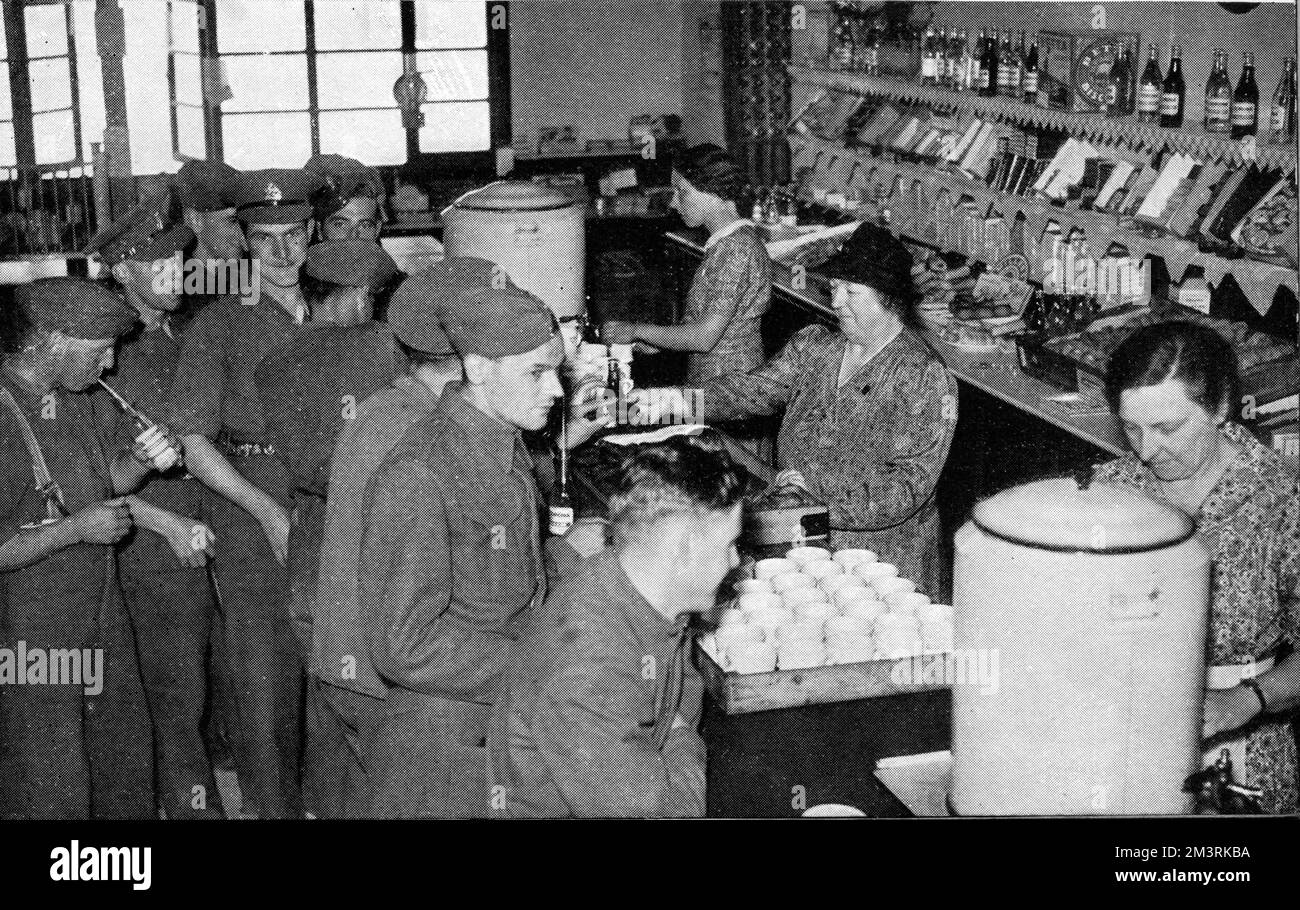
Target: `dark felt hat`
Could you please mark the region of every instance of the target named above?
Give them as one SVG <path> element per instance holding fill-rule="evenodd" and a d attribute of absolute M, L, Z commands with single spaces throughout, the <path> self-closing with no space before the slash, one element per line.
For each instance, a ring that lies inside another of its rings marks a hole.
<path fill-rule="evenodd" d="M 304 272 L 314 279 L 352 287 L 366 287 L 376 292 L 388 285 L 398 273 L 396 263 L 377 242 L 360 240 L 341 240 L 318 243 L 308 248 Z"/>
<path fill-rule="evenodd" d="M 882 293 L 906 299 L 914 294 L 911 273 L 913 259 L 906 247 L 885 228 L 865 222 L 855 230 L 838 252 L 816 269 L 816 273 L 827 279 L 837 279 L 871 287 Z"/>
<path fill-rule="evenodd" d="M 240 172 L 221 161 L 192 160 L 185 163 L 177 175 L 177 186 L 182 206 L 202 212 L 218 211 L 235 207 L 235 184 Z"/>
<path fill-rule="evenodd" d="M 38 328 L 47 331 L 58 331 L 69 337 L 85 340 L 103 340 L 116 338 L 128 332 L 137 322 L 139 316 L 113 289 L 99 282 L 79 277 L 54 277 L 41 279 L 16 287 L 14 293 L 16 304 L 24 308 Z"/>

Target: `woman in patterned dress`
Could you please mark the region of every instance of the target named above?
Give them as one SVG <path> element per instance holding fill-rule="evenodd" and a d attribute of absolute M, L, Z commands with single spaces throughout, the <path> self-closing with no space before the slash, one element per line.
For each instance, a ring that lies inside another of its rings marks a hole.
<path fill-rule="evenodd" d="M 1191 515 L 1212 559 L 1204 729 L 1207 764 L 1228 748 L 1233 758 L 1234 778 L 1263 791 L 1261 806 L 1268 813 L 1296 813 L 1298 790 L 1296 741 L 1289 722 L 1300 699 L 1300 604 L 1296 595 L 1300 572 L 1300 490 L 1294 470 L 1228 416 L 1236 397 L 1237 365 L 1232 347 L 1211 329 L 1180 321 L 1141 328 L 1115 351 L 1108 370 L 1107 391 L 1111 406 L 1121 418 L 1132 452 L 1095 468 L 1095 480 L 1134 487 Z"/>
<path fill-rule="evenodd" d="M 784 469 L 777 482 L 798 482 L 830 509 L 830 544 L 835 548 L 867 547 L 899 567 L 899 572 L 936 600 L 948 597 L 947 561 L 942 556 L 935 488 L 947 456 L 957 416 L 957 388 L 944 363 L 914 329 L 911 256 L 901 243 L 880 228 L 864 224 L 821 270 L 832 282 L 839 332 L 817 324 L 799 330 L 772 360 L 748 372 L 728 372 L 708 380 L 693 400 L 701 402 L 708 422 L 784 412 L 777 441 L 777 467 Z M 657 393 L 646 389 L 639 400 L 653 402 Z"/>

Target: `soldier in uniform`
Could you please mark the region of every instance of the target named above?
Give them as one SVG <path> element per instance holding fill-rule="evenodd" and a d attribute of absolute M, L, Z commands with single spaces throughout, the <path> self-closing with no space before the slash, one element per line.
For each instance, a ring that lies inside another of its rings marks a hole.
<path fill-rule="evenodd" d="M 212 532 L 202 520 L 203 487 L 180 466 L 150 479 L 138 492 L 139 498 L 165 512 L 167 535 L 138 531 L 119 549 L 119 572 L 127 608 L 136 630 L 142 674 L 153 723 L 160 806 L 169 818 L 223 816 L 202 734 L 207 692 L 206 666 L 213 610 L 205 564 L 213 549 Z M 143 324 L 120 344 L 114 369 L 108 379 L 119 394 L 145 414 L 159 420 L 165 417 L 180 347 L 170 316 L 177 309 L 181 252 L 195 237 L 186 225 L 165 226 L 158 208 L 141 205 L 95 236 L 86 249 L 108 267 Z M 129 446 L 139 432 L 130 416 L 108 405 L 104 411 L 113 416 L 107 436 Z"/>
<path fill-rule="evenodd" d="M 155 818 L 150 727 L 136 655 L 136 641 L 118 587 L 114 545 L 130 531 L 134 519 L 150 521 L 123 493 L 140 484 L 149 468 L 124 452 L 111 459 L 103 444 L 93 398 L 85 393 L 113 362 L 115 340 L 136 325 L 136 313 L 109 288 L 85 279 L 51 278 L 16 287 L 12 304 L 1 309 L 8 321 L 0 354 L 0 648 L 6 659 L 0 659 L 0 818 Z"/>
<path fill-rule="evenodd" d="M 231 280 L 237 276 L 233 268 L 243 256 L 245 248 L 243 234 L 235 214 L 234 191 L 238 171 L 222 162 L 196 160 L 185 163 L 177 174 L 175 197 L 179 203 L 181 220 L 193 233 L 195 239 L 186 264 L 186 274 L 191 276 L 189 289 L 183 288 L 182 305 L 176 315 L 177 328 L 182 329 L 211 301 L 224 293 L 238 293 Z"/>
<path fill-rule="evenodd" d="M 405 371 L 388 386 L 360 402 L 353 420 L 345 421 L 332 453 L 324 537 L 311 606 L 314 638 L 311 666 L 307 752 L 308 776 L 317 781 L 323 798 L 322 814 L 331 817 L 365 817 L 369 815 L 367 744 L 373 741 L 387 688 L 370 659 L 367 632 L 358 618 L 357 573 L 363 527 L 365 494 L 372 476 L 412 423 L 433 411 L 446 384 L 462 378 L 462 365 L 439 323 L 438 313 L 450 296 L 462 290 L 490 290 L 499 269 L 487 260 L 451 257 L 406 280 L 393 297 L 389 325 L 408 362 Z"/>
<path fill-rule="evenodd" d="M 360 240 L 377 241 L 384 221 L 383 203 L 386 193 L 382 179 L 378 171 L 356 160 L 335 154 L 318 154 L 309 159 L 303 169 L 318 175 L 324 184 L 313 200 L 315 217 L 320 240 Z"/>
<path fill-rule="evenodd" d="M 306 317 L 306 305 L 298 284 L 311 230 L 310 196 L 318 182 L 304 171 L 276 169 L 242 174 L 237 184 L 236 208 L 250 253 L 260 266 L 260 282 L 253 303 L 228 295 L 206 307 L 185 333 L 172 395 L 176 429 L 181 434 L 190 471 L 211 490 L 209 514 L 222 554 L 213 564 L 226 656 L 234 687 L 239 725 L 236 746 L 243 814 L 264 817 L 299 817 L 302 810 L 298 775 L 301 672 L 287 607 L 288 589 L 289 477 L 268 439 L 254 380 L 255 369 L 265 355 L 289 340 Z"/>

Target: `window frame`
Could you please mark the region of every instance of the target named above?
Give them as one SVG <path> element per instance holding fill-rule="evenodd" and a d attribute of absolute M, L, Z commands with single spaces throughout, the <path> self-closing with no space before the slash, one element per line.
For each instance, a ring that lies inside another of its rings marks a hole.
<path fill-rule="evenodd" d="M 10 83 L 11 111 L 16 162 L 14 166 L 57 169 L 90 165 L 82 159 L 83 149 L 75 26 L 72 4 L 66 0 L 13 0 L 3 4 L 3 16 Z M 29 78 L 33 59 L 37 61 L 65 59 L 68 65 L 69 106 L 38 112 L 42 115 L 67 111 L 71 113 L 73 132 L 73 157 L 65 160 L 37 163 L 36 158 L 35 121 Z M 66 53 L 36 58 L 30 57 L 27 41 L 26 10 L 38 6 L 62 7 L 67 44 Z"/>
<path fill-rule="evenodd" d="M 454 177 L 496 172 L 496 148 L 511 145 L 509 65 L 509 4 L 503 0 L 488 0 L 482 5 L 485 18 L 488 77 L 489 148 L 467 152 L 420 152 L 418 128 L 404 128 L 406 161 L 391 166 L 435 167 L 440 173 Z M 221 54 L 218 50 L 219 22 L 217 0 L 192 0 L 200 11 L 200 69 L 202 81 L 206 152 L 210 158 L 223 159 L 224 117 L 258 113 L 254 111 L 226 112 L 208 96 L 212 77 L 211 69 L 223 59 L 254 56 L 300 56 L 306 59 L 307 108 L 265 113 L 307 113 L 311 154 L 320 153 L 320 120 L 323 113 L 383 110 L 394 108 L 320 108 L 317 63 L 320 56 L 353 52 L 344 47 L 322 51 L 316 47 L 314 1 L 302 0 L 304 8 L 305 45 L 302 51 L 237 52 Z M 174 50 L 171 23 L 173 4 L 168 2 L 168 86 L 171 111 L 173 158 L 183 162 L 193 158 L 180 152 L 174 56 L 178 52 Z M 400 2 L 400 49 L 356 49 L 415 56 L 444 49 L 416 50 L 416 11 L 413 2 Z M 493 28 L 493 19 L 504 18 L 504 27 Z"/>

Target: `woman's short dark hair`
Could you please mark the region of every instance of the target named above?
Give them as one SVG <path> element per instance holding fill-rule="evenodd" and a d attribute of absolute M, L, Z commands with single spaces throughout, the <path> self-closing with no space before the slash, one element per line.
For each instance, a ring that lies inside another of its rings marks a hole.
<path fill-rule="evenodd" d="M 680 175 L 697 190 L 714 195 L 725 201 L 735 201 L 739 198 L 743 184 L 741 173 L 729 153 L 715 145 L 706 143 L 692 147 L 674 158 L 674 167 Z"/>
<path fill-rule="evenodd" d="M 1122 394 L 1126 390 L 1157 385 L 1171 379 L 1179 380 L 1186 386 L 1188 397 L 1212 414 L 1236 400 L 1239 380 L 1237 357 L 1230 343 L 1209 327 L 1186 321 L 1170 321 L 1142 327 L 1123 341 L 1111 356 L 1106 373 L 1106 395 L 1112 410 L 1118 413 Z"/>
<path fill-rule="evenodd" d="M 659 444 L 645 446 L 623 460 L 618 474 L 615 492 L 610 500 L 610 518 L 612 535 L 616 546 L 643 537 L 654 523 L 672 515 L 726 512 L 736 505 L 744 494 L 745 485 L 740 472 L 725 449 L 714 440 L 678 436 Z"/>

